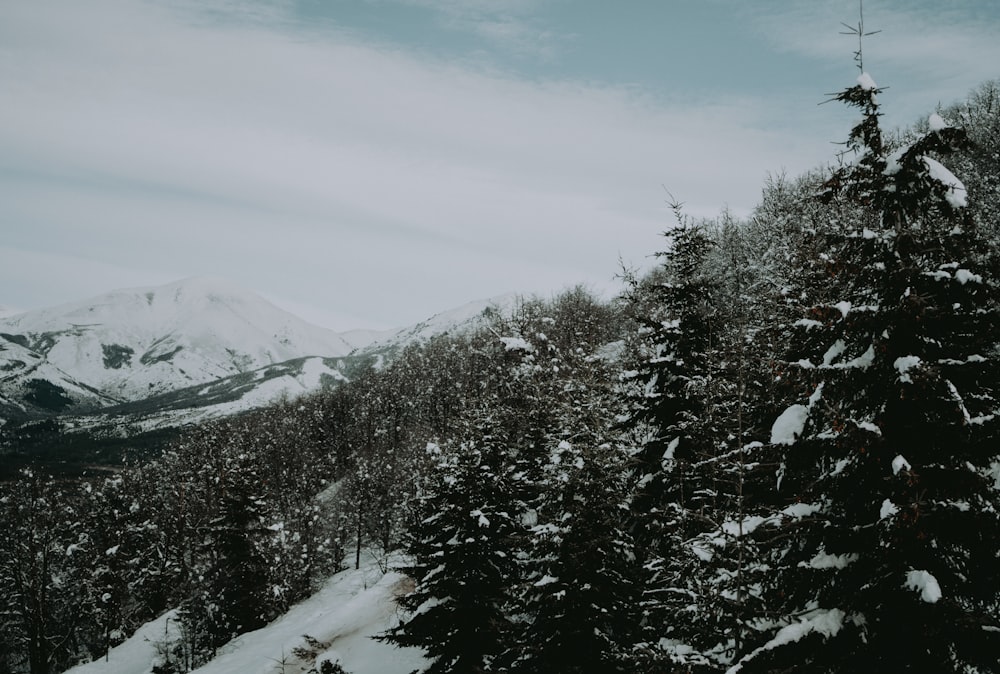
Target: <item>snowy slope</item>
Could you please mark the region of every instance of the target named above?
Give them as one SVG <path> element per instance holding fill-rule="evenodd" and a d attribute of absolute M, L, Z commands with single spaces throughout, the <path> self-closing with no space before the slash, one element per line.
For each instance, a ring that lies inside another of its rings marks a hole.
<path fill-rule="evenodd" d="M 276 307 L 256 295 L 221 279 L 191 278 L 159 287 L 115 291 L 92 299 L 0 319 L 0 332 L 23 337 L 30 349 L 44 357 L 49 364 L 116 399 L 132 400 L 302 357 L 347 355 L 356 347 L 334 332 L 309 324 Z"/>
<path fill-rule="evenodd" d="M 77 411 L 103 407 L 116 401 L 101 394 L 50 363 L 43 357 L 27 348 L 23 344 L 0 335 L 0 417 L 14 413 Z"/>
<path fill-rule="evenodd" d="M 485 324 L 487 315 L 492 309 L 504 314 L 514 306 L 520 296 L 516 294 L 508 294 L 488 299 L 473 301 L 454 309 L 436 314 L 429 318 L 416 324 L 394 331 L 381 339 L 374 339 L 370 345 L 364 348 L 363 352 L 375 352 L 398 347 L 425 340 L 435 335 L 459 331 L 472 330 Z"/>
<path fill-rule="evenodd" d="M 407 579 L 395 573 L 382 574 L 374 562 L 357 571 L 349 570 L 333 576 L 321 591 L 262 629 L 240 636 L 222 648 L 219 657 L 196 671 L 200 674 L 271 674 L 282 671 L 282 659 L 285 673 L 308 671 L 315 663 L 314 657 L 298 658 L 293 654 L 296 649 L 307 645 L 304 634 L 323 643 L 323 649 L 315 654 L 317 659 L 337 659 L 350 674 L 407 674 L 428 664 L 418 649 L 400 649 L 369 638 L 397 624 L 396 609 L 393 597 L 403 590 Z M 169 613 L 143 627 L 130 639 L 112 650 L 107 658 L 68 670 L 73 674 L 147 674 L 159 660 L 156 644 L 173 627 L 173 614 Z"/>
<path fill-rule="evenodd" d="M 115 435 L 114 431 L 123 416 L 128 418 L 128 426 L 123 428 L 123 432 L 146 431 L 197 424 L 237 414 L 266 406 L 281 399 L 293 399 L 302 395 L 333 387 L 348 380 L 341 370 L 343 360 L 310 357 L 288 361 L 191 387 L 171 391 L 138 401 L 109 408 L 98 413 L 72 418 L 74 431 L 89 431 L 98 430 L 104 435 Z"/>
<path fill-rule="evenodd" d="M 363 349 L 375 343 L 386 340 L 391 338 L 400 331 L 399 329 L 379 330 L 356 329 L 338 334 L 341 338 L 356 349 Z"/>
<path fill-rule="evenodd" d="M 95 298 L 0 319 L 0 428 L 7 427 L 9 438 L 30 438 L 37 420 L 58 417 L 63 430 L 105 438 L 125 438 L 131 434 L 176 428 L 244 412 L 339 384 L 363 370 L 391 360 L 404 346 L 442 333 L 468 331 L 485 324 L 490 309 L 507 311 L 518 301 L 515 294 L 470 303 L 400 330 L 336 333 L 309 324 L 277 308 L 256 295 L 219 279 L 193 278 L 158 287 L 115 291 Z"/>

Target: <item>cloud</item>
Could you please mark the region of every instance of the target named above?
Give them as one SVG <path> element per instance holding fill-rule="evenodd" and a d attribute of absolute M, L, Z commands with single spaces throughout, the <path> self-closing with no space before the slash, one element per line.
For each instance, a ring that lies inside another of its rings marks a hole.
<path fill-rule="evenodd" d="M 996 64 L 1000 62 L 1000 42 L 996 38 L 1000 23 L 1000 16 L 992 2 L 931 2 L 916 0 L 865 4 L 864 31 L 876 33 L 865 37 L 862 44 L 865 70 L 871 72 L 879 84 L 890 88 L 883 100 L 889 126 L 905 125 L 915 121 L 914 115 L 927 113 L 939 102 L 946 104 L 961 99 L 982 82 L 1000 76 Z M 829 91 L 835 91 L 852 84 L 851 56 L 858 47 L 857 37 L 843 34 L 860 22 L 856 0 L 839 0 L 835 2 L 767 2 L 754 4 L 750 26 L 777 48 L 791 54 L 824 61 L 835 66 L 843 73 Z"/>
<path fill-rule="evenodd" d="M 63 277 L 63 294 L 83 290 L 73 277 L 89 273 L 109 287 L 146 284 L 133 271 L 163 280 L 210 273 L 316 308 L 316 315 L 366 316 L 374 327 L 407 323 L 470 300 L 515 291 L 548 291 L 581 281 L 611 287 L 619 256 L 639 264 L 660 245 L 659 233 L 672 223 L 661 186 L 666 186 L 696 215 L 714 215 L 727 205 L 742 213 L 751 209 L 767 171 L 806 169 L 829 155 L 828 141 L 839 133 L 800 134 L 759 99 L 665 100 L 637 89 L 580 83 L 528 80 L 360 42 L 348 32 L 299 32 L 280 6 L 261 5 L 235 18 L 226 3 L 209 5 L 212 12 L 120 0 L 7 4 L 0 12 L 0 87 L 13 105 L 0 106 L 0 216 L 8 224 L 4 256 L 31 255 L 44 269 L 46 289 Z M 41 280 L 20 266 L 25 297 Z M 127 267 L 120 282 L 111 280 L 117 267 Z M 461 16 L 456 2 L 442 8 Z M 26 306 L 19 296 L 1 299 Z"/>
<path fill-rule="evenodd" d="M 522 56 L 550 58 L 558 51 L 560 45 L 567 37 L 539 23 L 535 16 L 544 4 L 544 0 L 508 0 L 501 2 L 482 0 L 395 0 L 404 4 L 423 8 L 436 14 L 441 24 L 452 30 L 472 35 L 495 46 Z"/>
<path fill-rule="evenodd" d="M 5 295 L 0 295 L 0 305 L 26 310 L 67 302 L 104 293 L 117 288 L 164 284 L 177 279 L 172 276 L 151 274 L 150 270 L 131 266 L 127 260 L 119 262 L 97 260 L 90 256 L 0 245 L 0 287 Z M 67 294 L 68 289 L 73 290 L 72 294 Z M 17 299 L 11 296 L 12 290 Z"/>

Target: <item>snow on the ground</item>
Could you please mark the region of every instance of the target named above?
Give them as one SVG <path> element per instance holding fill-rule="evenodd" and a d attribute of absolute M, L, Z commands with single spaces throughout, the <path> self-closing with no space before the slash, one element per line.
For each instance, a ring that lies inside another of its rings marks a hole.
<path fill-rule="evenodd" d="M 427 665 L 420 649 L 396 647 L 370 638 L 398 624 L 397 609 L 393 597 L 403 592 L 408 580 L 396 572 L 382 573 L 374 561 L 358 570 L 350 569 L 333 576 L 317 594 L 290 609 L 287 613 L 262 629 L 238 637 L 220 649 L 220 656 L 195 671 L 201 674 L 271 674 L 282 671 L 286 674 L 307 672 L 315 663 L 308 658 L 304 661 L 293 655 L 296 648 L 307 646 L 305 634 L 321 643 L 323 647 L 315 654 L 322 660 L 324 653 L 336 653 L 343 668 L 351 674 L 408 674 Z M 111 651 L 110 657 L 69 670 L 73 674 L 148 674 L 157 657 L 156 642 L 163 638 L 167 615 L 144 626 L 129 640 Z"/>
<path fill-rule="evenodd" d="M 157 645 L 164 641 L 165 637 L 176 638 L 179 633 L 175 619 L 176 615 L 175 611 L 170 611 L 139 628 L 134 635 L 123 643 L 111 649 L 107 657 L 67 670 L 75 674 L 148 674 L 154 662 L 158 661 Z"/>

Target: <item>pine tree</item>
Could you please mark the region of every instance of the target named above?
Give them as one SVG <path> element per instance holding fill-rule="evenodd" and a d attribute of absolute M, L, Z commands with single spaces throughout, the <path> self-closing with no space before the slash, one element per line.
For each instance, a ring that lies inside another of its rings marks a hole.
<path fill-rule="evenodd" d="M 633 502 L 636 518 L 635 533 L 640 549 L 656 547 L 665 529 L 670 529 L 678 513 L 669 511 L 670 506 L 685 501 L 685 472 L 694 461 L 710 454 L 700 425 L 705 417 L 713 340 L 717 338 L 713 321 L 713 282 L 705 273 L 704 266 L 712 243 L 704 229 L 679 217 L 679 226 L 667 233 L 667 250 L 659 255 L 663 258 L 662 279 L 652 287 L 652 307 L 644 307 L 639 288 L 633 288 L 632 295 L 635 317 L 642 327 L 646 358 L 634 375 L 638 397 L 629 424 L 649 429 L 649 435 L 634 457 L 634 472 L 639 483 Z"/>
<path fill-rule="evenodd" d="M 864 114 L 847 142 L 861 157 L 833 174 L 824 197 L 829 203 L 846 202 L 856 215 L 844 220 L 824 263 L 840 301 L 817 304 L 799 320 L 783 378 L 801 397 L 775 420 L 771 441 L 781 460 L 776 487 L 786 500 L 784 509 L 758 531 L 770 546 L 773 568 L 767 590 L 771 608 L 783 614 L 729 672 L 925 671 L 930 672 L 1000 671 L 1000 579 L 996 543 L 1000 538 L 1000 495 L 993 484 L 998 450 L 998 299 L 996 283 L 978 261 L 984 242 L 966 212 L 966 190 L 935 158 L 964 147 L 965 134 L 933 117 L 929 133 L 892 153 L 884 144 L 879 122 L 878 87 L 863 70 L 856 84 L 835 96 Z"/>
<path fill-rule="evenodd" d="M 546 470 L 546 488 L 537 505 L 538 523 L 532 527 L 532 544 L 526 548 L 524 579 L 519 605 L 520 620 L 515 646 L 506 654 L 511 672 L 542 673 L 558 671 L 570 674 L 632 672 L 631 645 L 636 641 L 638 622 L 638 577 L 631 541 L 626 532 L 627 510 L 624 457 L 609 445 L 584 450 L 563 442 L 554 450 Z"/>
<path fill-rule="evenodd" d="M 414 591 L 398 601 L 410 613 L 398 627 L 379 637 L 398 645 L 423 647 L 432 662 L 425 671 L 429 674 L 490 672 L 492 660 L 508 646 L 511 627 L 508 615 L 509 589 L 517 573 L 510 545 L 520 525 L 503 459 L 503 449 L 485 433 L 482 440 L 445 453 L 433 445 L 429 448 L 439 460 L 429 488 L 418 503 L 416 521 L 409 531 L 406 551 L 413 563 L 402 570 L 417 581 Z"/>
<path fill-rule="evenodd" d="M 739 272 L 732 261 L 720 258 L 719 234 L 682 216 L 677 205 L 678 227 L 668 233 L 668 246 L 647 300 L 633 284 L 632 303 L 644 336 L 645 358 L 636 372 L 637 394 L 630 423 L 644 437 L 633 458 L 632 532 L 644 571 L 643 605 L 646 647 L 641 648 L 647 671 L 711 666 L 734 636 L 739 620 L 735 610 L 742 598 L 738 590 L 742 540 L 727 551 L 725 523 L 736 517 L 742 470 L 738 460 L 745 435 L 739 425 L 745 342 L 737 319 L 724 328 L 726 314 L 741 319 L 742 288 L 727 288 Z"/>
<path fill-rule="evenodd" d="M 177 592 L 183 640 L 177 645 L 181 658 L 191 667 L 202 664 L 215 655 L 217 648 L 237 635 L 259 628 L 275 616 L 275 603 L 269 580 L 269 567 L 262 551 L 270 534 L 263 524 L 265 505 L 258 491 L 263 483 L 252 462 L 253 453 L 240 451 L 226 443 L 237 437 L 237 421 L 207 426 L 200 435 L 188 440 L 174 456 L 179 459 L 180 487 L 191 490 L 180 498 L 190 520 L 180 523 L 182 535 L 188 539 L 182 552 L 186 566 Z"/>
<path fill-rule="evenodd" d="M 248 483 L 235 483 L 224 493 L 221 514 L 212 524 L 213 543 L 217 561 L 208 577 L 210 591 L 217 602 L 218 610 L 214 617 L 217 638 L 222 642 L 238 635 L 262 627 L 272 616 L 268 601 L 268 580 L 267 563 L 260 551 L 261 539 L 265 534 L 261 521 L 261 506 Z"/>

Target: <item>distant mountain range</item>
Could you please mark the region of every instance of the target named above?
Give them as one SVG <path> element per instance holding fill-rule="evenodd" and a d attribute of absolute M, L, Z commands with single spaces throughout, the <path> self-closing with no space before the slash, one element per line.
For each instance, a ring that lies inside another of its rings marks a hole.
<path fill-rule="evenodd" d="M 113 291 L 95 298 L 0 318 L 0 450 L 15 448 L 27 428 L 55 421 L 67 430 L 99 432 L 103 436 L 150 431 L 232 414 L 263 406 L 283 396 L 291 397 L 333 386 L 350 378 L 360 368 L 376 365 L 407 344 L 437 334 L 476 325 L 490 306 L 511 304 L 512 296 L 472 303 L 399 330 L 383 332 L 361 331 L 338 333 L 308 323 L 228 281 L 198 277 L 156 287 Z"/>

